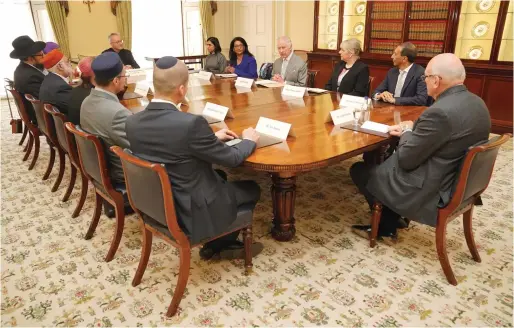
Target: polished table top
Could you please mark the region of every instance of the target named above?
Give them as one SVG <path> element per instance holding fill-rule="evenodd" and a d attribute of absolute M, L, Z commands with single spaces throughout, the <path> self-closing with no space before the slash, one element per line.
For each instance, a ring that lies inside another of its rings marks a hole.
<path fill-rule="evenodd" d="M 338 108 L 340 97 L 337 93 L 314 94 L 298 99 L 282 98 L 281 88 L 253 87 L 251 91 L 236 89 L 233 79 L 216 79 L 209 82 L 191 77 L 187 96 L 190 103 L 182 105 L 181 110 L 200 115 L 206 103 L 209 102 L 229 107 L 234 115 L 234 119 L 227 118 L 224 123 L 212 124 L 213 130 L 227 127 L 240 135 L 246 127 L 255 127 L 260 117 L 264 117 L 285 122 L 291 123 L 296 136 L 290 137 L 284 143 L 258 149 L 246 160 L 245 165 L 256 169 L 270 172 L 291 171 L 297 172 L 306 171 L 325 166 L 356 155 L 383 142 L 388 139 L 378 136 L 345 129 L 324 122 L 330 111 Z M 416 120 L 426 107 L 420 106 L 396 106 L 380 102 L 375 102 L 370 120 L 390 125 L 394 123 L 393 112 L 400 111 L 402 120 Z M 128 108 L 135 112 L 142 110 L 149 101 L 145 99 L 125 103 Z"/>

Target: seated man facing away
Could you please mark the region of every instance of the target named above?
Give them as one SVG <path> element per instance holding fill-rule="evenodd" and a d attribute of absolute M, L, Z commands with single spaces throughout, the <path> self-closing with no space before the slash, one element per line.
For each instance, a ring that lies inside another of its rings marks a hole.
<path fill-rule="evenodd" d="M 116 145 L 126 149 L 130 147 L 125 130 L 125 123 L 127 119 L 132 113 L 120 103 L 116 94 L 125 89 L 127 81 L 125 74 L 125 68 L 117 53 L 107 52 L 96 57 L 92 62 L 91 66 L 95 76 L 95 81 L 96 87 L 90 91 L 90 95 L 86 97 L 82 103 L 80 111 L 80 124 L 82 129 L 92 134 L 99 136 L 104 143 L 109 167 L 109 174 L 113 184 L 125 184 L 123 170 L 120 159 L 108 149 L 112 146 Z M 104 202 L 105 211 L 108 216 L 114 216 L 113 208 L 108 203 Z M 130 210 L 130 205 L 125 207 Z"/>
<path fill-rule="evenodd" d="M 49 72 L 45 77 L 41 85 L 39 95 L 41 102 L 54 105 L 61 113 L 66 114 L 69 112 L 72 88 L 69 84 L 68 78 L 73 75 L 73 69 L 67 57 L 62 54 L 58 49 L 54 49 L 44 56 L 43 62 L 44 66 Z"/>
<path fill-rule="evenodd" d="M 396 152 L 380 165 L 372 167 L 360 162 L 353 165 L 350 170 L 351 178 L 363 194 L 371 207 L 375 199 L 384 205 L 378 232 L 378 237 L 397 237 L 398 219 L 403 216 L 431 226 L 435 226 L 439 207 L 444 207 L 449 203 L 453 186 L 461 163 L 469 147 L 488 139 L 491 127 L 491 122 L 488 109 L 482 99 L 467 90 L 463 83 L 465 79 L 465 69 L 459 58 L 449 52 L 435 56 L 429 63 L 426 69 L 426 75 L 422 77 L 426 82 L 428 94 L 436 100 L 432 106 L 425 110 L 416 122 L 407 121 L 389 128 L 391 136 L 400 136 L 399 144 Z M 351 229 L 360 235 L 368 237 L 371 225 L 354 225 Z"/>
<path fill-rule="evenodd" d="M 423 67 L 414 63 L 417 53 L 416 46 L 408 41 L 396 47 L 391 57 L 395 67 L 389 70 L 386 77 L 373 93 L 375 99 L 391 103 L 397 105 L 412 105 L 423 106 L 427 105 L 427 88 L 425 82 L 421 78 L 425 71 Z"/>
<path fill-rule="evenodd" d="M 145 160 L 165 164 L 172 187 L 177 217 L 182 229 L 193 244 L 225 232 L 236 218 L 238 206 L 245 204 L 255 205 L 260 197 L 260 188 L 254 181 L 243 181 L 227 182 L 212 168 L 213 164 L 235 167 L 243 163 L 255 150 L 259 136 L 252 127 L 243 131 L 243 141 L 231 147 L 223 143 L 238 136 L 227 128 L 214 133 L 205 118 L 180 111 L 178 104 L 183 101 L 187 93 L 189 73 L 186 65 L 174 57 L 168 56 L 159 59 L 155 64 L 153 78 L 155 89 L 155 96 L 145 110 L 128 118 L 126 129 L 132 152 Z M 205 260 L 220 252 L 222 257 L 239 257 L 243 255 L 243 243 L 237 241 L 238 231 L 207 243 L 200 251 L 200 256 Z M 263 245 L 253 245 L 259 247 Z"/>
<path fill-rule="evenodd" d="M 291 39 L 286 36 L 282 36 L 277 41 L 277 47 L 280 57 L 273 63 L 272 80 L 280 83 L 284 83 L 296 86 L 305 87 L 307 78 L 307 64 L 298 56 L 294 54 Z"/>

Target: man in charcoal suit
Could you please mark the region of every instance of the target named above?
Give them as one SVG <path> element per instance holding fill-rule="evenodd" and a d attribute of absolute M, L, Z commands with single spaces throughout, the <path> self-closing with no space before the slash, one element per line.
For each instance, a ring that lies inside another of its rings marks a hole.
<path fill-rule="evenodd" d="M 436 102 L 424 112 L 415 123 L 407 121 L 389 128 L 391 135 L 400 137 L 398 148 L 395 153 L 379 166 L 369 166 L 362 162 L 356 163 L 350 169 L 351 178 L 363 194 L 371 207 L 375 199 L 384 204 L 378 234 L 379 238 L 388 237 L 396 240 L 399 217 L 403 216 L 428 225 L 435 226 L 439 207 L 444 207 L 450 202 L 453 187 L 462 161 L 469 147 L 488 139 L 491 127 L 489 111 L 482 99 L 467 90 L 463 83 L 465 79 L 465 69 L 459 58 L 449 52 L 435 56 L 429 63 L 422 79 L 426 81 L 428 93 Z M 353 225 L 352 230 L 360 235 L 367 237 L 371 230 L 369 225 Z"/>
<path fill-rule="evenodd" d="M 58 49 L 54 49 L 45 55 L 43 62 L 45 67 L 49 72 L 45 77 L 42 84 L 41 84 L 39 100 L 44 103 L 52 104 L 54 106 L 62 113 L 67 115 L 69 110 L 70 105 L 72 88 L 69 84 L 68 78 L 73 75 L 73 69 L 67 57 L 62 54 Z"/>
<path fill-rule="evenodd" d="M 280 83 L 284 83 L 296 86 L 306 87 L 307 73 L 307 65 L 300 57 L 294 54 L 291 39 L 286 36 L 282 36 L 277 41 L 277 49 L 281 57 L 276 60 L 273 65 L 272 76 L 272 80 Z"/>

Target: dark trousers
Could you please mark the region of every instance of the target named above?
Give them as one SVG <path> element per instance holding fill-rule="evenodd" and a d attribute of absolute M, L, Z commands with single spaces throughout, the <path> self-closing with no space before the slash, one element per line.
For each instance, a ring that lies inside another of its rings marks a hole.
<path fill-rule="evenodd" d="M 354 183 L 358 188 L 361 193 L 363 194 L 367 201 L 371 211 L 372 211 L 375 199 L 368 189 L 366 188 L 370 175 L 373 166 L 369 164 L 362 162 L 357 162 L 351 166 L 350 171 L 350 175 Z M 385 205 L 382 208 L 382 213 L 379 228 L 379 232 L 390 233 L 395 233 L 397 228 L 400 215 L 396 213 Z"/>
<path fill-rule="evenodd" d="M 233 189 L 236 196 L 236 203 L 238 208 L 243 205 L 253 205 L 253 208 L 259 200 L 261 191 L 259 185 L 255 181 L 247 180 L 239 181 L 229 182 L 229 186 Z M 204 247 L 209 248 L 220 250 L 226 245 L 233 243 L 236 241 L 239 235 L 240 231 L 236 231 L 211 241 L 205 244 Z M 227 180 L 227 175 L 224 171 L 220 170 L 214 170 L 225 180 Z"/>

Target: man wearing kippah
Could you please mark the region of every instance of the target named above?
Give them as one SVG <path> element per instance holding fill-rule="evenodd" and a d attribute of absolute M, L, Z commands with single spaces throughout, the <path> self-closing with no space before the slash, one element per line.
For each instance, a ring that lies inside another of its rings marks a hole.
<path fill-rule="evenodd" d="M 188 70 L 185 64 L 174 57 L 161 57 L 155 64 L 153 78 L 155 96 L 145 110 L 133 115 L 127 119 L 127 136 L 131 144 L 131 149 L 134 154 L 149 161 L 165 164 L 172 188 L 176 213 L 180 226 L 193 245 L 230 231 L 230 225 L 242 226 L 236 220 L 238 211 L 241 207 L 253 209 L 260 197 L 260 187 L 253 181 L 226 181 L 226 174 L 214 170 L 212 165 L 216 164 L 231 167 L 239 166 L 254 152 L 259 136 L 252 127 L 243 131 L 241 142 L 231 147 L 223 142 L 238 138 L 235 133 L 227 129 L 222 129 L 214 133 L 204 117 L 180 111 L 178 104 L 184 100 L 188 87 Z M 238 240 L 239 230 L 217 239 L 207 242 L 200 251 L 200 256 L 206 260 L 217 254 L 223 259 L 243 258 L 243 244 Z M 262 250 L 262 244 L 257 243 L 252 246 L 252 252 L 254 256 Z"/>
<path fill-rule="evenodd" d="M 66 114 L 68 113 L 70 104 L 72 87 L 69 84 L 69 78 L 73 73 L 73 69 L 67 57 L 62 54 L 58 49 L 54 49 L 44 56 L 43 62 L 44 66 L 49 72 L 44 79 L 40 89 L 40 96 L 39 98 L 41 102 L 51 104 L 57 108 L 61 113 Z"/>
<path fill-rule="evenodd" d="M 117 96 L 118 93 L 124 90 L 127 83 L 127 79 L 125 75 L 125 69 L 118 55 L 112 52 L 108 52 L 98 56 L 93 60 L 91 67 L 95 76 L 95 83 L 96 87 L 92 89 L 90 95 L 84 99 L 80 111 L 80 124 L 82 129 L 88 132 L 99 136 L 105 144 L 106 153 L 109 164 L 109 174 L 113 184 L 125 184 L 122 166 L 118 157 L 108 149 L 114 145 L 124 148 L 129 148 L 130 146 L 125 133 L 125 121 L 132 113 L 120 103 Z"/>

